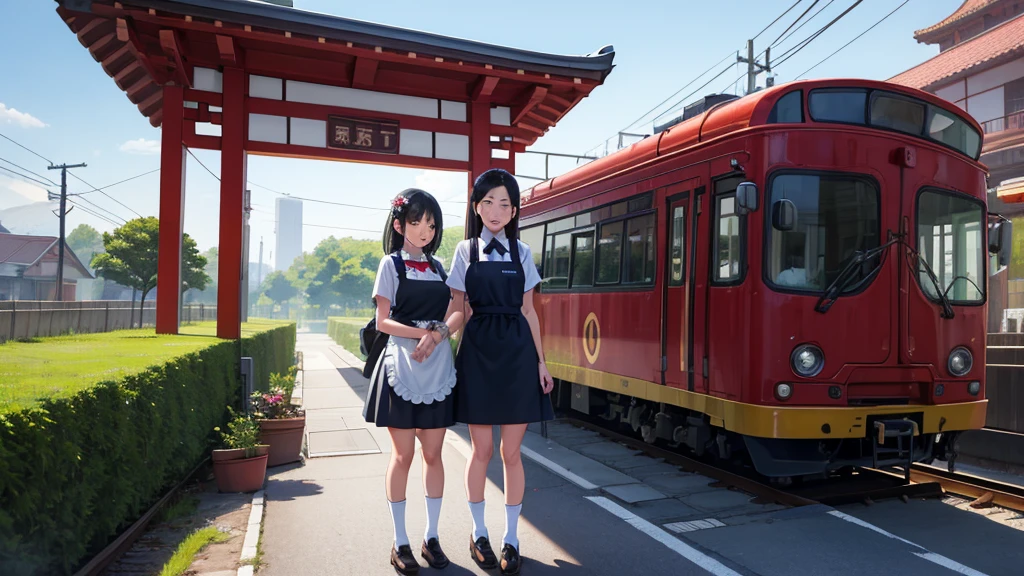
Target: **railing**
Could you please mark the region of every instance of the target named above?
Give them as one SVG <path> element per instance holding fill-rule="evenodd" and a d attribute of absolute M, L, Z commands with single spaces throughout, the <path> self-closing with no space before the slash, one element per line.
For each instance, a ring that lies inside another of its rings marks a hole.
<path fill-rule="evenodd" d="M 46 301 L 19 301 L 0 301 L 0 343 L 14 339 L 27 339 L 73 333 L 97 333 L 139 327 L 140 322 L 138 304 L 130 301 L 84 301 L 68 302 Z M 182 307 L 181 318 L 183 324 L 205 321 L 216 320 L 216 305 L 189 304 Z M 155 302 L 147 302 L 141 314 L 142 327 L 154 327 L 156 315 Z"/>
<path fill-rule="evenodd" d="M 1022 110 L 982 123 L 983 133 L 988 134 L 1001 132 L 1009 130 L 1019 130 L 1024 129 L 1024 110 Z"/>

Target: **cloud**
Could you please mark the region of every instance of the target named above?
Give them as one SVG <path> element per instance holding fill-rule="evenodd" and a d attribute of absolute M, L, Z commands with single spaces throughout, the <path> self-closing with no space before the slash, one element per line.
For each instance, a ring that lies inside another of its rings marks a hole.
<path fill-rule="evenodd" d="M 119 147 L 120 151 L 130 154 L 141 155 L 158 155 L 160 152 L 160 142 L 156 140 L 147 140 L 143 138 L 132 140 L 126 142 Z"/>
<path fill-rule="evenodd" d="M 10 124 L 16 124 L 24 128 L 45 128 L 47 124 L 27 113 L 21 112 L 13 108 L 9 108 L 0 102 L 0 121 Z"/>
<path fill-rule="evenodd" d="M 94 157 L 98 157 L 101 156 L 101 152 L 99 149 L 95 149 L 93 152 Z"/>
<path fill-rule="evenodd" d="M 24 181 L 6 177 L 0 176 L 0 190 L 9 190 L 22 197 L 29 202 L 46 202 L 48 199 L 47 190 L 37 185 Z M 17 201 L 10 204 L 15 205 L 24 204 L 28 202 Z"/>

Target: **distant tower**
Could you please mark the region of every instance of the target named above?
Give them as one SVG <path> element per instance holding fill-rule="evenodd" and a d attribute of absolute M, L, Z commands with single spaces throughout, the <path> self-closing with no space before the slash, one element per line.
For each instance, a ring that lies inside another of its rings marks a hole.
<path fill-rule="evenodd" d="M 277 198 L 276 203 L 276 249 L 275 270 L 286 271 L 298 256 L 302 255 L 302 201 L 290 198 Z"/>

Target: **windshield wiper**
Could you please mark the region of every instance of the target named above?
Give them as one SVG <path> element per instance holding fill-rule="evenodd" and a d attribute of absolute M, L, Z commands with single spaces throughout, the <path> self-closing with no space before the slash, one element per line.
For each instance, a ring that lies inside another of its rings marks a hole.
<path fill-rule="evenodd" d="M 889 241 L 875 248 L 863 252 L 857 251 L 833 282 L 825 289 L 815 306 L 815 311 L 822 313 L 827 312 L 850 283 L 856 277 L 853 273 L 861 264 L 879 255 L 887 248 L 900 241 L 899 236 L 892 236 Z"/>
<path fill-rule="evenodd" d="M 917 268 L 922 265 L 927 277 L 933 286 L 938 299 L 942 308 L 942 312 L 939 316 L 945 319 L 951 319 L 955 315 L 947 295 L 948 289 L 944 291 L 941 287 L 940 283 L 926 260 L 922 258 L 918 251 L 905 242 L 903 244 L 910 253 L 913 254 L 919 266 L 914 266 Z"/>

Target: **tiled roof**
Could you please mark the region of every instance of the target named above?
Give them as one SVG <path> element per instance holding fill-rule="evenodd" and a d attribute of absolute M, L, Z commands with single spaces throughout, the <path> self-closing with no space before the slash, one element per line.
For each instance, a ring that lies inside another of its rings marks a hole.
<path fill-rule="evenodd" d="M 0 263 L 30 265 L 36 262 L 58 239 L 54 237 L 17 235 L 11 234 L 1 234 L 0 239 Z"/>
<path fill-rule="evenodd" d="M 952 14 L 940 22 L 929 27 L 915 32 L 915 38 L 921 41 L 921 37 L 944 28 L 996 3 L 1001 0 L 965 0 L 963 4 Z"/>
<path fill-rule="evenodd" d="M 953 79 L 972 69 L 1001 60 L 1018 53 L 1024 53 L 1024 14 L 998 26 L 972 39 L 948 49 L 929 60 L 889 79 L 888 81 L 910 87 L 927 90 L 935 86 L 941 81 Z"/>

